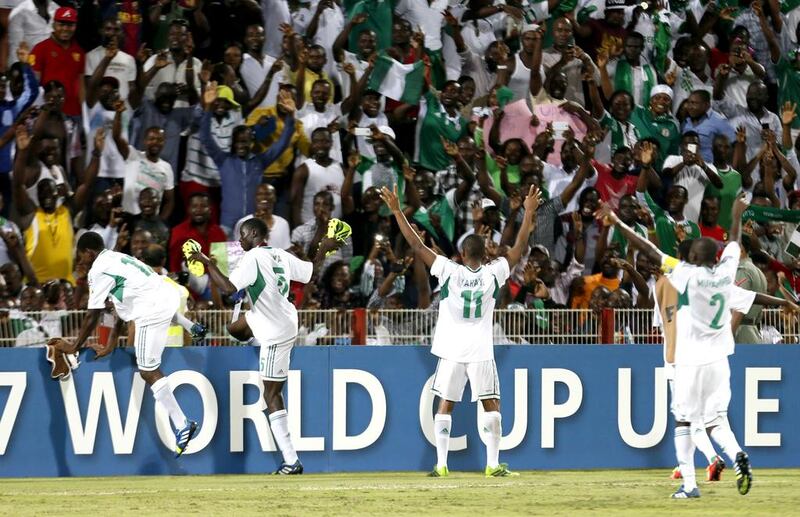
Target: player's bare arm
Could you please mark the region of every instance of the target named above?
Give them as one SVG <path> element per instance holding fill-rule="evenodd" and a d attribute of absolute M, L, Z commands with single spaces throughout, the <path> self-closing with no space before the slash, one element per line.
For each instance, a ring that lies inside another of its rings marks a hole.
<path fill-rule="evenodd" d="M 61 350 L 65 353 L 74 353 L 84 346 L 84 345 L 90 336 L 94 331 L 104 311 L 101 309 L 88 309 L 87 313 L 83 320 L 77 339 L 72 343 L 69 349 Z"/>
<path fill-rule="evenodd" d="M 662 260 L 665 255 L 650 241 L 642 237 L 638 234 L 626 224 L 620 220 L 609 204 L 604 202 L 595 214 L 596 218 L 600 220 L 605 225 L 614 225 L 620 229 L 630 244 L 642 252 L 652 261 L 657 264 L 661 264 Z"/>
<path fill-rule="evenodd" d="M 437 256 L 435 252 L 429 248 L 411 226 L 401 209 L 397 193 L 397 184 L 392 191 L 385 187 L 381 189 L 380 195 L 382 199 L 394 216 L 402 233 L 404 238 L 414 251 L 423 261 L 427 267 L 431 267 Z"/>
<path fill-rule="evenodd" d="M 223 295 L 229 296 L 238 291 L 236 288 L 230 281 L 228 277 L 223 274 L 212 260 L 201 252 L 195 252 L 190 256 L 189 260 L 202 263 L 207 269 L 211 280 L 217 287 Z"/>
<path fill-rule="evenodd" d="M 510 269 L 513 269 L 528 248 L 529 237 L 535 225 L 535 220 L 537 211 L 541 203 L 541 193 L 537 187 L 531 186 L 529 193 L 523 203 L 525 210 L 521 227 L 520 228 L 514 245 L 509 251 L 506 257 Z"/>

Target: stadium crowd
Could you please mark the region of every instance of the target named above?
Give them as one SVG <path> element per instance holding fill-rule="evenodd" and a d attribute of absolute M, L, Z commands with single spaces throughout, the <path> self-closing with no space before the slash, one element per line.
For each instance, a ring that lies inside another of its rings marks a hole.
<path fill-rule="evenodd" d="M 213 290 L 206 276 L 189 276 L 180 246 L 191 237 L 226 265 L 237 257 L 238 226 L 249 217 L 261 218 L 270 229 L 268 244 L 306 258 L 312 254 L 334 216 L 352 225 L 352 241 L 326 260 L 326 269 L 313 288 L 290 291 L 300 308 L 430 308 L 440 290 L 406 246 L 378 193 L 381 187 L 397 188 L 407 214 L 435 250 L 457 259 L 465 235 L 483 234 L 492 257 L 505 254 L 519 229 L 523 196 L 533 184 L 544 193 L 529 251 L 501 291 L 500 308 L 651 308 L 659 268 L 629 246 L 623 235 L 594 218 L 601 201 L 611 203 L 621 219 L 675 257 L 682 242 L 704 235 L 725 242 L 733 199 L 744 190 L 751 198 L 739 285 L 759 292 L 791 297 L 800 286 L 800 193 L 797 180 L 800 143 L 800 0 L 642 0 L 507 0 L 311 0 L 218 0 L 96 1 L 4 0 L 0 3 L 0 97 L 0 236 L 0 306 L 24 311 L 81 309 L 87 305 L 86 271 L 74 262 L 76 240 L 86 229 L 100 232 L 108 248 L 123 251 L 171 275 L 189 290 L 189 306 L 215 309 L 232 303 Z M 756 326 L 761 308 L 755 306 L 743 324 Z"/>

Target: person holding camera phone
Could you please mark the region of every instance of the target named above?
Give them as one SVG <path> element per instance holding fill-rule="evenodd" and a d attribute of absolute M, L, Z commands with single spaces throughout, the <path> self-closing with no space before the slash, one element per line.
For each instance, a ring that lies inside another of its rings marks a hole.
<path fill-rule="evenodd" d="M 689 131 L 683 134 L 681 138 L 681 156 L 668 156 L 664 162 L 662 172 L 663 177 L 672 179 L 673 185 L 679 185 L 684 187 L 689 195 L 683 213 L 686 219 L 693 222 L 697 222 L 699 218 L 701 205 L 706 186 L 711 184 L 717 188 L 723 188 L 723 182 L 713 164 L 707 163 L 699 151 L 700 136 L 695 132 Z"/>

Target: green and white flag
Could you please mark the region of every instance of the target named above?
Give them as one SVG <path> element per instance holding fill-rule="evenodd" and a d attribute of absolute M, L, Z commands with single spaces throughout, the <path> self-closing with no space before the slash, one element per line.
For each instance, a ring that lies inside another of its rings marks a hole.
<path fill-rule="evenodd" d="M 424 65 L 422 61 L 417 61 L 412 64 L 403 64 L 382 53 L 377 59 L 369 81 L 368 87 L 379 92 L 388 98 L 412 105 L 417 105 L 421 96 L 424 80 Z"/>
<path fill-rule="evenodd" d="M 800 257 L 800 225 L 793 232 L 790 242 L 786 245 L 785 252 L 788 254 L 796 258 Z"/>
<path fill-rule="evenodd" d="M 234 241 L 230 242 L 216 242 L 210 244 L 210 256 L 216 260 L 216 264 L 218 268 L 224 275 L 228 276 L 236 267 L 244 254 L 244 251 L 241 247 L 239 241 Z"/>

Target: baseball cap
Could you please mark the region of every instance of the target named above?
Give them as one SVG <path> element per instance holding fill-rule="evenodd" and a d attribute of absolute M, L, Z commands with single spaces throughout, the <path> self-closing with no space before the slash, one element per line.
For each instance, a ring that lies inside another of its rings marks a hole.
<path fill-rule="evenodd" d="M 77 23 L 78 19 L 77 11 L 70 7 L 59 7 L 56 11 L 54 17 L 54 21 L 62 23 Z"/>
<path fill-rule="evenodd" d="M 234 98 L 234 94 L 231 88 L 225 85 L 217 86 L 217 98 L 228 101 L 231 105 L 238 109 L 241 107 L 239 103 L 236 102 Z"/>
<path fill-rule="evenodd" d="M 483 198 L 481 201 L 481 208 L 485 210 L 488 209 L 492 208 L 493 209 L 497 209 L 495 202 L 488 198 Z"/>
<path fill-rule="evenodd" d="M 547 257 L 549 258 L 550 257 L 550 253 L 549 251 L 544 245 L 540 244 L 535 244 L 531 249 L 531 254 L 533 251 L 537 251 L 543 254 Z"/>
<path fill-rule="evenodd" d="M 379 126 L 379 132 L 383 134 L 392 138 L 393 139 L 397 138 L 396 137 L 395 133 L 391 127 L 387 126 Z"/>
<path fill-rule="evenodd" d="M 606 10 L 619 9 L 624 9 L 626 6 L 626 0 L 606 0 L 605 5 Z"/>

